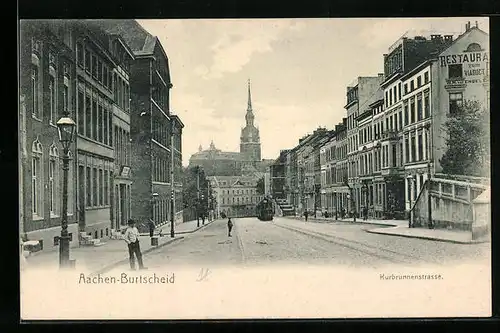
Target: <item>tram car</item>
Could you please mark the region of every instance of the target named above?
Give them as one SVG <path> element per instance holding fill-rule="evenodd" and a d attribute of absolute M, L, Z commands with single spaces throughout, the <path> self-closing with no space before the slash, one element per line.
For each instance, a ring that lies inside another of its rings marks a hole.
<path fill-rule="evenodd" d="M 271 221 L 273 220 L 274 210 L 273 202 L 269 198 L 265 198 L 259 202 L 256 207 L 257 213 L 257 218 L 262 221 Z"/>

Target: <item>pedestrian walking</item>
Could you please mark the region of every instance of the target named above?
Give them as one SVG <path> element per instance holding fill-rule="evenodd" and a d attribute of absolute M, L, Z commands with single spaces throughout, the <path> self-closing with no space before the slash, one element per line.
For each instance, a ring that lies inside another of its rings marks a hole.
<path fill-rule="evenodd" d="M 304 213 L 305 220 L 307 223 L 308 217 L 308 213 L 307 209 Z"/>
<path fill-rule="evenodd" d="M 135 221 L 132 219 L 128 219 L 128 227 L 125 232 L 124 239 L 128 245 L 129 256 L 130 268 L 135 271 L 135 261 L 134 254 L 137 258 L 139 269 L 146 269 L 143 264 L 142 255 L 140 248 L 139 238 L 139 234 L 138 230 L 135 226 Z"/>
<path fill-rule="evenodd" d="M 365 206 L 363 210 L 363 218 L 366 222 L 368 215 L 368 207 Z"/>
<path fill-rule="evenodd" d="M 227 225 L 228 227 L 228 237 L 232 237 L 231 234 L 231 233 L 233 226 L 233 222 L 232 222 L 230 217 L 229 216 Z"/>
<path fill-rule="evenodd" d="M 155 228 L 155 224 L 153 220 L 151 218 L 149 221 L 149 234 L 151 238 L 153 237 Z"/>

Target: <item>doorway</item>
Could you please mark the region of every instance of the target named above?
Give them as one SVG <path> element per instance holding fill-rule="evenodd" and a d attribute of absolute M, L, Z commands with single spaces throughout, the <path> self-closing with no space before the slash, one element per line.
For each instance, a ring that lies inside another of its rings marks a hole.
<path fill-rule="evenodd" d="M 127 194 L 126 193 L 126 185 L 124 184 L 120 184 L 119 187 L 119 192 L 120 220 L 120 225 L 123 226 L 127 224 L 127 210 L 128 212 L 126 201 Z"/>

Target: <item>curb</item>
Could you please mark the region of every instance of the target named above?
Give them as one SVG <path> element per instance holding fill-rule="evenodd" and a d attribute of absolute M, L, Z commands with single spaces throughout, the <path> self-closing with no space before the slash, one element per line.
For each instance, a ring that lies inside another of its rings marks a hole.
<path fill-rule="evenodd" d="M 208 223 L 205 223 L 205 225 L 201 225 L 201 226 L 196 228 L 196 229 L 190 231 L 176 232 L 176 234 L 186 234 L 193 233 L 200 230 L 201 229 L 205 228 L 206 227 L 214 222 L 215 222 L 215 220 Z"/>
<path fill-rule="evenodd" d="M 175 232 L 176 236 L 178 234 L 186 234 L 195 232 L 201 229 L 214 222 L 215 221 L 211 221 L 213 222 L 205 223 L 205 225 L 201 225 L 201 226 L 194 229 L 190 231 L 187 231 Z M 140 233 L 140 236 L 149 236 L 149 233 Z M 170 231 L 168 230 L 169 231 L 164 234 L 167 235 L 168 235 Z M 157 235 L 159 234 L 154 234 Z"/>
<path fill-rule="evenodd" d="M 359 224 L 370 225 L 379 226 L 394 227 L 398 227 L 398 225 L 397 224 L 379 223 L 374 223 L 359 221 L 353 222 L 355 221 L 343 220 L 323 220 L 319 219 L 309 218 L 309 221 L 327 221 L 325 222 L 320 222 L 323 223 L 334 223 L 341 222 L 355 224 Z M 306 221 L 300 218 L 294 217 L 295 220 L 300 220 L 298 221 L 306 222 Z"/>
<path fill-rule="evenodd" d="M 460 241 L 447 239 L 435 238 L 427 236 L 406 235 L 404 234 L 387 233 L 387 232 L 372 230 L 365 230 L 366 232 L 376 234 L 380 234 L 392 236 L 409 238 L 420 239 L 437 241 L 450 243 L 461 244 L 475 244 L 484 243 L 488 241 L 473 241 L 475 240 L 469 241 Z"/>
<path fill-rule="evenodd" d="M 126 258 L 106 266 L 90 274 L 91 276 L 101 274 L 111 269 L 126 263 L 129 261 L 129 258 Z M 152 247 L 144 251 L 142 251 L 142 255 L 148 254 L 149 253 L 157 249 L 161 248 L 165 246 L 184 239 L 184 237 L 179 237 L 170 240 L 155 247 Z"/>

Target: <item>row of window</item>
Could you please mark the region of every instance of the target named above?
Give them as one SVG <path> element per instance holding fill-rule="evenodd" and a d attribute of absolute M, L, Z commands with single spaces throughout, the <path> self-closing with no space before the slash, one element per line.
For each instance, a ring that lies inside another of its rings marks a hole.
<path fill-rule="evenodd" d="M 111 185 L 113 181 L 113 172 L 102 168 L 79 165 L 79 170 L 80 190 L 85 191 L 86 195 L 86 207 L 89 208 L 106 206 L 110 205 L 110 197 Z"/>
<path fill-rule="evenodd" d="M 105 98 L 94 91 L 94 93 L 90 93 L 86 90 L 79 89 L 77 96 L 78 96 L 77 105 L 77 115 L 78 133 L 90 139 L 104 144 L 111 147 L 113 144 L 113 137 L 112 133 L 113 125 L 113 112 L 109 104 Z"/>
<path fill-rule="evenodd" d="M 114 139 L 115 161 L 115 165 L 125 165 L 130 166 L 130 133 L 120 127 L 115 125 L 114 128 L 114 133 L 115 141 Z"/>
<path fill-rule="evenodd" d="M 430 102 L 429 91 L 425 91 L 423 95 L 420 93 L 415 96 L 417 97 L 412 97 L 408 100 L 404 100 L 404 126 L 410 125 L 414 123 L 430 117 Z"/>
<path fill-rule="evenodd" d="M 60 215 L 62 203 L 61 190 L 61 182 L 62 180 L 60 171 L 61 167 L 60 164 L 61 162 L 57 148 L 54 144 L 49 147 L 48 172 L 47 184 L 48 192 L 48 199 L 44 200 L 45 179 L 44 178 L 44 154 L 43 147 L 37 138 L 32 145 L 32 162 L 31 167 L 32 189 L 31 193 L 32 197 L 32 214 L 35 219 L 43 218 L 44 214 L 44 203 L 48 201 L 50 216 L 52 217 Z M 73 202 L 73 185 L 71 181 L 68 182 L 68 202 Z M 68 173 L 68 179 L 73 179 L 73 168 L 70 162 Z M 70 203 L 68 206 L 68 214 L 72 214 L 73 208 Z"/>
<path fill-rule="evenodd" d="M 170 163 L 169 154 L 165 154 L 164 156 L 158 155 L 154 155 L 152 159 L 153 167 L 152 173 L 153 181 L 162 182 L 166 183 L 170 182 Z"/>
<path fill-rule="evenodd" d="M 246 194 L 247 195 L 252 194 L 256 194 L 256 189 L 244 189 L 246 190 L 240 189 L 233 189 L 231 190 L 221 190 L 221 194 L 223 195 L 225 194 L 229 195 L 230 193 L 233 195 L 242 195 Z"/>
<path fill-rule="evenodd" d="M 261 197 L 237 197 L 227 198 L 223 197 L 222 200 L 222 204 L 241 204 L 245 203 L 249 204 L 252 203 L 256 203 L 262 199 Z"/>
<path fill-rule="evenodd" d="M 409 83 L 405 83 L 404 86 L 404 93 L 405 95 L 409 93 L 410 93 L 416 89 L 420 88 L 421 86 L 426 84 L 430 82 L 429 76 L 429 72 L 427 71 L 422 75 L 416 76 L 418 77 L 412 79 Z"/>
<path fill-rule="evenodd" d="M 166 117 L 158 111 L 154 109 L 153 116 L 153 130 L 152 135 L 153 139 L 165 147 L 170 147 L 170 141 L 171 127 L 170 123 Z"/>
<path fill-rule="evenodd" d="M 356 87 L 352 89 L 350 89 L 347 93 L 347 104 L 351 103 L 353 101 L 358 99 L 358 88 Z"/>
<path fill-rule="evenodd" d="M 113 69 L 109 66 L 94 52 L 88 47 L 84 47 L 81 43 L 77 43 L 77 62 L 78 66 L 82 68 L 106 89 L 111 92 L 113 88 Z"/>
<path fill-rule="evenodd" d="M 321 183 L 322 181 L 322 185 L 331 185 L 339 183 L 343 183 L 348 180 L 347 179 L 347 165 L 345 164 L 339 164 L 341 165 L 332 166 L 326 169 L 322 176 Z"/>
<path fill-rule="evenodd" d="M 385 107 L 388 108 L 394 104 L 401 100 L 402 96 L 401 86 L 401 82 L 398 83 L 398 84 L 394 86 L 390 89 L 385 91 Z"/>
<path fill-rule="evenodd" d="M 49 103 L 48 107 L 49 115 L 49 124 L 55 124 L 60 116 L 61 117 L 64 111 L 68 111 L 70 98 L 69 78 L 69 72 L 67 69 L 67 64 L 65 64 L 65 68 L 62 84 L 58 85 L 58 81 L 57 72 L 54 64 L 51 64 L 51 68 L 49 71 L 48 83 L 49 97 Z M 31 65 L 31 89 L 33 98 L 32 99 L 32 115 L 39 120 L 43 119 L 42 111 L 43 109 L 43 87 L 40 62 L 39 61 Z M 62 98 L 59 100 L 59 95 Z"/>
<path fill-rule="evenodd" d="M 114 98 L 117 105 L 123 110 L 130 113 L 130 87 L 128 82 L 119 75 L 113 72 L 114 92 Z"/>
<path fill-rule="evenodd" d="M 162 199 L 157 201 L 156 201 L 154 205 L 153 206 L 153 220 L 156 224 L 165 222 L 170 220 L 170 199 Z"/>
<path fill-rule="evenodd" d="M 391 75 L 402 68 L 402 46 L 398 46 L 398 48 L 396 49 L 387 56 L 384 62 L 384 70 L 386 78 L 390 77 Z"/>
<path fill-rule="evenodd" d="M 411 163 L 420 161 L 427 160 L 429 153 L 429 144 L 430 138 L 428 130 L 419 129 L 404 134 L 405 152 L 405 163 Z"/>
<path fill-rule="evenodd" d="M 168 112 L 168 104 L 169 88 L 165 84 L 160 78 L 158 74 L 159 73 L 153 73 L 153 87 L 152 97 L 155 102 L 160 106 L 160 108 L 166 112 Z"/>
<path fill-rule="evenodd" d="M 88 47 L 84 48 L 81 43 L 77 43 L 77 64 L 96 80 L 99 84 L 109 91 L 114 93 L 114 98 L 117 105 L 126 111 L 130 111 L 130 87 L 127 81 L 115 72 L 112 67 L 108 66 L 103 60 Z M 124 63 L 128 64 L 128 60 Z"/>

